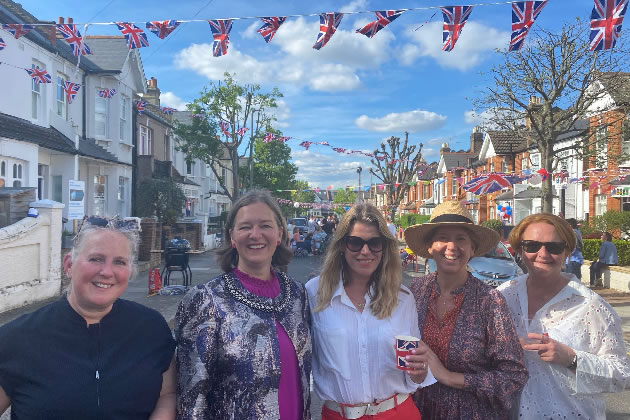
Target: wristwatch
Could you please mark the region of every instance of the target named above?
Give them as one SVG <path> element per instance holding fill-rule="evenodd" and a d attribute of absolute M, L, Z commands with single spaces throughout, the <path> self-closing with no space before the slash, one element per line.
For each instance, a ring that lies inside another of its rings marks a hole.
<path fill-rule="evenodd" d="M 576 354 L 569 365 L 568 364 L 567 368 L 572 370 L 576 369 L 577 365 L 577 354 Z"/>

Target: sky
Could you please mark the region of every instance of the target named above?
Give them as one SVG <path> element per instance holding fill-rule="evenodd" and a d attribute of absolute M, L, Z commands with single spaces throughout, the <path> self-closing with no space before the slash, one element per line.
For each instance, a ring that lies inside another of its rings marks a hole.
<path fill-rule="evenodd" d="M 357 186 L 357 167 L 362 167 L 362 185 L 379 182 L 369 176 L 370 159 L 357 154 L 341 155 L 324 146 L 314 145 L 307 150 L 297 145 L 303 140 L 327 142 L 333 147 L 373 152 L 389 136 L 404 138 L 406 131 L 412 144 L 423 143 L 422 155 L 427 162 L 438 161 L 441 144 L 446 142 L 452 150 L 468 150 L 472 128 L 481 121 L 473 111 L 473 99 L 482 96 L 489 85 L 491 67 L 501 63 L 501 56 L 494 51 L 509 47 L 511 20 L 511 4 L 475 6 L 453 51 L 442 52 L 442 16 L 439 9 L 409 10 L 370 39 L 354 31 L 375 18 L 374 13 L 346 14 L 329 42 L 319 51 L 312 48 L 319 30 L 319 12 L 350 12 L 447 6 L 467 3 L 432 0 L 359 0 L 306 2 L 302 1 L 150 0 L 57 0 L 53 2 L 38 0 L 21 0 L 22 7 L 41 20 L 56 20 L 58 16 L 73 17 L 75 23 L 125 21 L 142 22 L 153 20 L 200 20 L 263 16 L 314 15 L 288 18 L 268 45 L 256 31 L 263 22 L 254 18 L 233 21 L 228 54 L 222 57 L 212 57 L 212 34 L 206 21 L 184 23 L 164 41 L 148 32 L 150 46 L 140 50 L 146 78 L 158 78 L 162 105 L 184 110 L 186 103 L 195 99 L 206 85 L 221 80 L 225 71 L 232 73 L 240 84 L 257 83 L 265 93 L 277 87 L 284 95 L 274 112 L 277 119 L 274 126 L 293 139 L 288 142 L 292 150 L 292 160 L 298 167 L 298 179 L 305 180 L 314 188 Z M 587 31 L 593 0 L 550 0 L 534 24 L 555 31 L 580 16 Z M 114 25 L 89 26 L 88 35 L 120 35 Z M 495 3 L 481 0 L 474 3 Z"/>

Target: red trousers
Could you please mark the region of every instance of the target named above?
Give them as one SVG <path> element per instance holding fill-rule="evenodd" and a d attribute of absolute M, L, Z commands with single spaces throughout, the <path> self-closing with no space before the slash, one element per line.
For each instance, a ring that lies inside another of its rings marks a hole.
<path fill-rule="evenodd" d="M 373 416 L 365 415 L 359 419 L 382 420 L 421 420 L 421 415 L 413 401 L 411 396 L 398 406 L 386 411 Z M 322 405 L 322 420 L 343 420 L 344 418 L 341 414 Z"/>

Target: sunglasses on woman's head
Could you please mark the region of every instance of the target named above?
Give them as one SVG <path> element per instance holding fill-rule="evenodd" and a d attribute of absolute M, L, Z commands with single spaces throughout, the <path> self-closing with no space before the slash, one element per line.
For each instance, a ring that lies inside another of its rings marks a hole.
<path fill-rule="evenodd" d="M 83 220 L 77 231 L 77 236 L 85 224 L 104 228 L 108 227 L 123 231 L 140 230 L 139 225 L 135 219 L 131 218 L 127 220 L 117 217 L 112 218 L 108 218 L 97 216 L 86 216 Z"/>
<path fill-rule="evenodd" d="M 353 252 L 360 252 L 367 243 L 369 250 L 375 253 L 383 251 L 384 244 L 387 238 L 381 237 L 375 237 L 365 240 L 359 237 L 355 236 L 345 236 L 344 241 L 347 249 Z"/>
<path fill-rule="evenodd" d="M 558 255 L 562 253 L 566 248 L 566 244 L 563 242 L 542 242 L 531 240 L 521 240 L 521 246 L 524 251 L 530 253 L 534 253 L 539 251 L 543 245 L 550 254 Z"/>

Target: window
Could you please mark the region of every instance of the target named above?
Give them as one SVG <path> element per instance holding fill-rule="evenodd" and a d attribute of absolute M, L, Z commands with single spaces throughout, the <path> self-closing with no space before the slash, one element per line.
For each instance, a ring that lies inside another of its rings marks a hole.
<path fill-rule="evenodd" d="M 121 201 L 125 201 L 126 197 L 125 192 L 126 192 L 127 178 L 121 176 L 119 177 L 118 194 L 118 200 Z"/>
<path fill-rule="evenodd" d="M 38 188 L 37 193 L 38 201 L 48 197 L 48 194 L 46 186 L 46 182 L 48 175 L 48 166 L 46 165 L 38 164 Z"/>
<path fill-rule="evenodd" d="M 528 158 L 524 157 L 521 161 L 521 170 L 525 170 L 529 168 L 529 162 Z"/>
<path fill-rule="evenodd" d="M 57 107 L 57 115 L 64 119 L 67 119 L 67 101 L 66 94 L 64 88 L 64 82 L 68 77 L 58 72 L 57 79 L 56 103 Z"/>
<path fill-rule="evenodd" d="M 129 108 L 128 105 L 129 99 L 125 96 L 121 95 L 120 106 L 120 117 L 119 115 L 120 122 L 119 135 L 120 141 L 125 142 L 127 141 L 127 134 L 128 130 L 127 125 L 127 116 Z"/>
<path fill-rule="evenodd" d="M 170 137 L 167 135 L 165 135 L 164 138 L 164 160 L 168 161 L 171 160 L 170 155 L 169 157 L 170 147 Z"/>
<path fill-rule="evenodd" d="M 99 216 L 105 216 L 106 192 L 106 176 L 100 175 L 94 176 L 93 185 L 94 190 L 93 199 L 94 208 L 93 209 L 93 214 Z"/>
<path fill-rule="evenodd" d="M 62 190 L 63 192 L 62 176 L 56 175 L 52 177 L 52 199 L 55 201 L 59 202 L 63 202 L 63 197 Z"/>
<path fill-rule="evenodd" d="M 224 184 L 226 183 L 227 175 L 227 169 L 225 168 L 221 168 L 221 176 Z"/>
<path fill-rule="evenodd" d="M 451 182 L 451 195 L 455 196 L 456 194 L 457 196 L 457 180 L 455 176 L 453 176 Z"/>
<path fill-rule="evenodd" d="M 630 166 L 630 115 L 622 123 L 622 127 L 621 150 L 622 155 L 621 158 L 621 164 L 619 165 L 626 166 Z"/>
<path fill-rule="evenodd" d="M 194 162 L 188 161 L 186 163 L 186 174 L 189 176 L 194 176 Z"/>
<path fill-rule="evenodd" d="M 146 126 L 140 125 L 139 152 L 140 155 L 152 155 L 152 130 Z"/>
<path fill-rule="evenodd" d="M 602 127 L 598 127 L 595 134 L 595 143 L 594 145 L 596 153 L 595 162 L 595 168 L 602 168 L 606 166 L 607 154 L 607 126 Z"/>
<path fill-rule="evenodd" d="M 37 83 L 32 78 L 32 119 L 39 119 L 42 99 L 41 98 L 41 84 Z M 31 68 L 36 69 L 34 68 L 45 69 L 44 65 L 40 63 L 36 62 L 32 64 Z"/>
<path fill-rule="evenodd" d="M 15 187 L 21 187 L 23 182 L 22 175 L 23 169 L 23 165 L 20 163 L 14 163 L 13 166 L 13 171 L 12 173 L 13 177 L 13 181 L 12 186 Z"/>
<path fill-rule="evenodd" d="M 538 154 L 534 155 L 531 155 L 530 160 L 531 158 L 531 167 L 533 172 L 534 172 L 540 169 L 540 155 Z"/>
<path fill-rule="evenodd" d="M 98 96 L 98 93 L 95 97 L 95 136 L 103 137 L 107 137 L 107 128 L 108 106 L 107 99 Z"/>
<path fill-rule="evenodd" d="M 601 216 L 606 212 L 607 208 L 607 196 L 604 194 L 598 194 L 600 195 L 595 195 L 595 216 Z"/>
<path fill-rule="evenodd" d="M 7 173 L 7 162 L 5 161 L 0 161 L 0 188 L 5 186 L 6 185 Z"/>
<path fill-rule="evenodd" d="M 501 164 L 501 172 L 506 173 L 508 172 L 508 165 L 506 160 L 504 159 Z"/>

